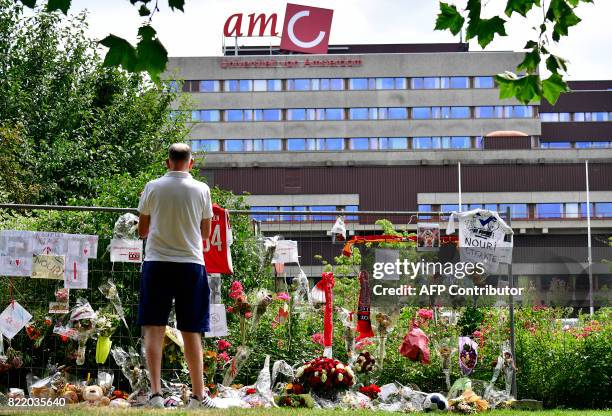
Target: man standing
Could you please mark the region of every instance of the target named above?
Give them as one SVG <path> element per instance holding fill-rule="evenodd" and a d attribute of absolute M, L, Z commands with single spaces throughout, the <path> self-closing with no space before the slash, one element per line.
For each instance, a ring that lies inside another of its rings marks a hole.
<path fill-rule="evenodd" d="M 140 299 L 138 315 L 138 324 L 144 327 L 144 340 L 146 359 L 151 381 L 151 396 L 148 403 L 152 407 L 164 407 L 160 378 L 162 353 L 162 345 L 169 316 L 174 299 L 177 326 L 183 337 L 185 358 L 189 369 L 192 385 L 192 395 L 188 407 L 216 407 L 213 401 L 204 393 L 201 333 L 209 330 L 209 289 L 203 254 L 203 239 L 209 237 L 213 213 L 209 186 L 192 178 L 189 172 L 194 164 L 188 144 L 176 143 L 170 146 L 167 162 L 168 172 L 162 177 L 147 183 L 139 201 L 139 236 L 147 239 L 140 288 Z"/>

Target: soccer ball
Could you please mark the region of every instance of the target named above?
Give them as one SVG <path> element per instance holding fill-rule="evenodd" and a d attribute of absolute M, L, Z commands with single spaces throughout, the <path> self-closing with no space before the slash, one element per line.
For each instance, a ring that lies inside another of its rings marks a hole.
<path fill-rule="evenodd" d="M 442 394 L 436 393 L 429 393 L 425 398 L 423 402 L 423 411 L 427 412 L 434 411 L 448 411 L 448 403 L 446 399 Z"/>

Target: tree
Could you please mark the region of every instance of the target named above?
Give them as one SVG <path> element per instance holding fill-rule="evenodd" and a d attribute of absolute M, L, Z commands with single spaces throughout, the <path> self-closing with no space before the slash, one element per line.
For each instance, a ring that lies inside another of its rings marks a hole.
<path fill-rule="evenodd" d="M 468 0 L 466 7 L 461 13 L 455 5 L 440 1 L 440 11 L 437 17 L 435 30 L 447 30 L 456 35 L 465 30 L 466 40 L 476 39 L 481 47 L 485 49 L 496 36 L 507 36 L 505 25 L 509 18 L 515 18 L 514 13 L 526 18 L 528 12 L 533 9 L 541 9 L 543 17 L 539 26 L 536 30 L 537 37 L 528 41 L 523 48 L 529 50 L 525 54 L 523 61 L 515 69 L 520 75 L 508 71 L 495 77 L 499 85 L 501 98 L 515 98 L 524 103 L 538 101 L 543 98 L 554 105 L 560 94 L 570 90 L 563 77 L 567 72 L 567 64 L 564 59 L 549 52 L 552 44 L 560 41 L 562 37 L 568 36 L 570 27 L 577 25 L 581 20 L 575 13 L 575 9 L 582 3 L 592 3 L 592 0 L 550 0 L 546 9 L 544 0 L 507 0 L 504 15 L 482 18 L 484 5 L 481 0 Z M 542 80 L 538 71 L 541 62 L 545 62 L 546 69 L 551 73 L 547 78 Z"/>
<path fill-rule="evenodd" d="M 37 186 L 38 194 L 30 194 L 30 202 L 53 204 L 69 202 L 75 198 L 88 199 L 95 197 L 99 190 L 98 178 L 107 178 L 119 174 L 136 175 L 155 164 L 161 169 L 168 144 L 184 140 L 189 130 L 180 117 L 170 117 L 170 104 L 176 100 L 180 103 L 179 95 L 161 85 L 151 84 L 143 74 L 127 73 L 117 68 L 106 68 L 96 50 L 96 43 L 85 36 L 86 24 L 84 14 L 64 20 L 60 14 L 41 11 L 26 19 L 23 15 L 22 7 L 9 0 L 0 0 L 0 124 L 6 129 L 18 129 L 23 138 L 19 145 L 21 154 L 16 164 L 29 175 L 29 181 Z"/>

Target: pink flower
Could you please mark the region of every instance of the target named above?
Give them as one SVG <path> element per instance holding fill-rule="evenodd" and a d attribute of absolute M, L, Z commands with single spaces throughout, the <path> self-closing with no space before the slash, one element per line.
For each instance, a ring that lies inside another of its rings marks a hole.
<path fill-rule="evenodd" d="M 217 355 L 218 359 L 218 360 L 222 360 L 226 363 L 230 361 L 230 358 L 226 351 L 224 351 Z"/>
<path fill-rule="evenodd" d="M 223 351 L 228 349 L 231 347 L 231 343 L 223 339 L 221 339 L 217 341 L 217 347 L 219 351 Z"/>
<path fill-rule="evenodd" d="M 314 343 L 322 345 L 324 344 L 324 335 L 321 333 L 314 333 L 311 338 Z"/>
<path fill-rule="evenodd" d="M 433 311 L 429 309 L 419 309 L 417 312 L 418 316 L 422 319 L 429 320 L 433 319 Z"/>
<path fill-rule="evenodd" d="M 234 312 L 234 308 L 231 306 L 227 307 L 226 309 L 228 313 L 232 313 Z"/>
<path fill-rule="evenodd" d="M 363 339 L 357 342 L 355 346 L 356 350 L 360 351 L 364 349 L 368 346 L 373 344 L 374 342 L 369 339 L 365 338 L 367 339 Z"/>
<path fill-rule="evenodd" d="M 248 319 L 250 319 L 252 317 L 252 313 L 250 312 L 246 312 L 245 314 L 245 318 Z"/>
<path fill-rule="evenodd" d="M 279 292 L 276 296 L 277 299 L 280 300 L 285 301 L 289 301 L 290 298 L 288 293 L 284 292 Z"/>
<path fill-rule="evenodd" d="M 237 299 L 238 298 L 244 294 L 244 289 L 242 285 L 239 281 L 233 281 L 231 285 L 229 295 L 229 297 L 233 299 Z"/>

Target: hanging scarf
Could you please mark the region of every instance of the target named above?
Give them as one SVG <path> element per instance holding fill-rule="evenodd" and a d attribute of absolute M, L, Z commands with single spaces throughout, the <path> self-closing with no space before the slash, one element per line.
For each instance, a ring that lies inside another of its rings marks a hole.
<path fill-rule="evenodd" d="M 321 303 L 325 301 L 324 316 L 324 357 L 332 358 L 333 323 L 333 289 L 335 282 L 333 272 L 324 272 L 320 281 L 312 288 L 311 295 L 313 301 Z"/>
<path fill-rule="evenodd" d="M 367 271 L 360 271 L 359 276 L 360 291 L 359 296 L 357 319 L 358 319 L 356 329 L 359 334 L 356 339 L 357 341 L 363 339 L 373 337 L 374 335 L 371 324 L 370 313 L 370 305 L 371 301 L 370 297 L 369 278 Z"/>

